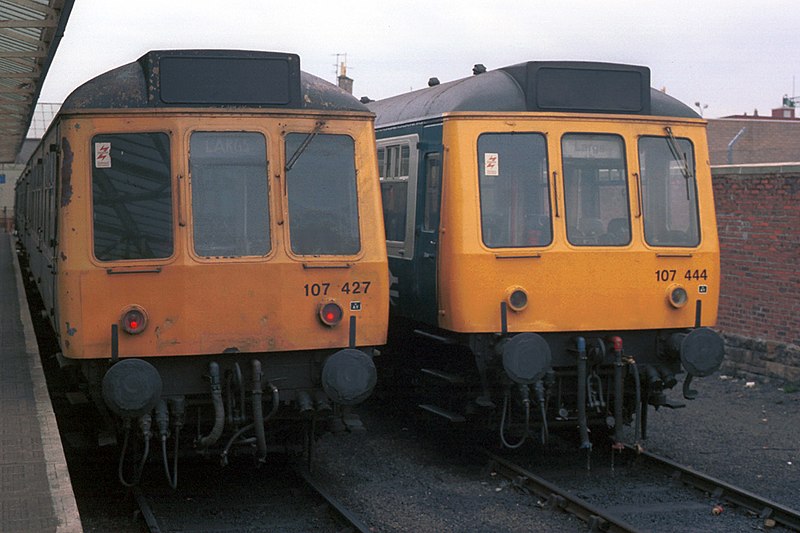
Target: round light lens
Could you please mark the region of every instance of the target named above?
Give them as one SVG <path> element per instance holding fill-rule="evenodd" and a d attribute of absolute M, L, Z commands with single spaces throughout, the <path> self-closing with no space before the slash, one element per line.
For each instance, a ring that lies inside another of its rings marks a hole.
<path fill-rule="evenodd" d="M 514 311 L 520 311 L 526 308 L 528 304 L 528 295 L 523 289 L 519 288 L 515 288 L 508 293 L 507 302 L 510 308 Z"/>
<path fill-rule="evenodd" d="M 143 309 L 138 307 L 131 307 L 124 311 L 121 320 L 122 329 L 129 334 L 137 334 L 142 332 L 146 328 L 147 322 L 147 316 Z"/>
<path fill-rule="evenodd" d="M 688 294 L 686 290 L 682 287 L 678 286 L 670 287 L 668 294 L 669 302 L 673 307 L 677 308 L 681 308 L 687 304 L 688 300 Z"/>
<path fill-rule="evenodd" d="M 343 317 L 343 310 L 336 302 L 328 302 L 321 306 L 319 312 L 320 320 L 326 325 L 332 327 L 340 323 Z"/>

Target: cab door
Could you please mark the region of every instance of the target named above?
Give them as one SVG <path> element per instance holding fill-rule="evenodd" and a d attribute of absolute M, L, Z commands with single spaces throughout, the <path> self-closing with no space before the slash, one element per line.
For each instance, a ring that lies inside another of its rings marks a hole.
<path fill-rule="evenodd" d="M 414 297 L 419 320 L 434 325 L 438 324 L 438 295 L 437 291 L 439 232 L 439 220 L 441 197 L 442 156 L 441 145 L 424 144 L 420 143 L 420 157 L 419 204 L 421 208 L 417 210 L 418 220 L 415 228 L 417 249 L 415 254 Z"/>

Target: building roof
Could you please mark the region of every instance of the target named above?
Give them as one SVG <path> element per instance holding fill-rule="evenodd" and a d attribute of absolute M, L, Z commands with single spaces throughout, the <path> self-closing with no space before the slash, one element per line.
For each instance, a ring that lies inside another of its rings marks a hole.
<path fill-rule="evenodd" d="M 0 162 L 13 162 L 25 138 L 42 85 L 64 31 L 74 0 L 0 0 Z"/>

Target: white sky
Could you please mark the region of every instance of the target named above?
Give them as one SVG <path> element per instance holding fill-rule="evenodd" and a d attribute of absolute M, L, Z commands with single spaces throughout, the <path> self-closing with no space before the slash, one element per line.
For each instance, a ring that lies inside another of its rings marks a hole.
<path fill-rule="evenodd" d="M 347 53 L 348 75 L 354 79 L 354 95 L 379 99 L 426 86 L 429 77 L 436 76 L 443 82 L 471 75 L 472 64 L 481 63 L 492 69 L 529 60 L 590 60 L 638 64 L 650 67 L 652 85 L 693 106 L 696 101 L 708 106 L 704 115 L 709 118 L 741 113 L 769 115 L 772 108 L 781 106 L 782 96 L 800 94 L 800 7 L 796 1 L 665 0 L 404 0 L 397 2 L 338 0 L 275 1 L 241 0 L 76 0 L 69 23 L 41 93 L 39 102 L 61 102 L 76 87 L 100 73 L 140 58 L 147 50 L 183 48 L 227 48 L 292 52 L 301 55 L 301 69 L 330 81 L 335 80 L 335 53 Z"/>

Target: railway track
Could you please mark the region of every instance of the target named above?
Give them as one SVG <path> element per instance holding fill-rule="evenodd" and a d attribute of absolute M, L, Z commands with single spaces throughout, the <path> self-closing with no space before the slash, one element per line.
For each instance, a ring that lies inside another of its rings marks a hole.
<path fill-rule="evenodd" d="M 308 471 L 305 467 L 295 466 L 293 470 L 300 485 L 305 484 L 307 490 L 294 492 L 309 501 L 303 507 L 307 513 L 316 514 L 315 518 L 297 517 L 297 524 L 291 523 L 292 519 L 282 518 L 270 525 L 294 531 L 305 531 L 313 522 L 315 530 L 348 531 L 359 533 L 369 533 L 370 529 L 361 519 L 330 494 Z M 137 506 L 134 518 L 150 533 L 161 533 L 165 531 L 188 530 L 211 527 L 216 531 L 259 531 L 263 524 L 255 522 L 249 524 L 231 523 L 220 517 L 218 521 L 196 522 L 193 516 L 197 513 L 177 508 L 174 504 L 163 505 L 164 501 L 175 497 L 158 489 L 146 494 L 142 487 L 137 485 L 129 491 Z M 269 501 L 264 501 L 254 505 L 270 505 Z M 329 525 L 320 524 L 320 519 Z M 190 501 L 194 498 L 183 498 Z M 324 513 L 318 512 L 324 508 Z"/>
<path fill-rule="evenodd" d="M 329 493 L 324 487 L 315 480 L 310 472 L 305 467 L 297 466 L 295 471 L 319 497 L 321 497 L 328 505 L 333 514 L 335 514 L 338 522 L 356 532 L 361 533 L 370 533 L 370 529 L 363 521 Z"/>
<path fill-rule="evenodd" d="M 705 520 L 717 520 L 715 530 L 733 530 L 731 524 L 737 521 L 752 521 L 756 517 L 763 521 L 763 528 L 782 526 L 791 531 L 800 531 L 800 511 L 788 507 L 694 470 L 671 460 L 627 445 L 620 454 L 618 462 L 626 462 L 630 468 L 641 471 L 644 464 L 652 488 L 663 479 L 678 481 L 693 488 L 695 500 L 701 494 L 702 503 L 688 504 L 686 500 L 679 497 L 672 501 L 654 504 L 635 504 L 606 501 L 605 496 L 597 496 L 607 491 L 593 489 L 584 485 L 579 488 L 567 488 L 567 484 L 553 482 L 507 459 L 487 450 L 482 451 L 489 458 L 491 469 L 511 481 L 511 485 L 540 498 L 547 507 L 563 510 L 583 520 L 591 531 L 625 532 L 629 533 L 658 530 L 652 524 L 667 521 L 664 517 L 670 513 L 675 515 L 688 509 Z M 650 490 L 639 482 L 631 482 L 630 491 L 644 493 Z M 619 485 L 627 482 L 622 473 L 614 474 L 615 484 Z M 725 523 L 718 516 L 709 518 L 710 515 L 720 515 L 725 512 Z M 753 523 L 749 522 L 741 529 L 752 529 Z M 638 505 L 642 506 L 637 512 L 631 512 Z M 659 471 L 665 474 L 661 477 L 654 474 Z M 592 502 L 598 498 L 602 503 Z M 618 471 L 627 468 L 621 465 Z M 700 530 L 705 527 L 697 523 Z M 662 517 L 653 519 L 654 514 Z"/>
<path fill-rule="evenodd" d="M 348 509 L 308 472 L 307 467 L 295 465 L 292 469 L 285 469 L 281 478 L 286 485 L 286 493 L 291 494 L 295 504 L 293 511 L 275 514 L 260 514 L 258 509 L 285 507 L 286 503 L 265 494 L 261 497 L 254 493 L 246 500 L 241 500 L 235 504 L 221 504 L 209 514 L 199 507 L 196 503 L 209 503 L 208 499 L 213 499 L 215 507 L 225 495 L 214 494 L 212 498 L 193 491 L 187 493 L 173 492 L 159 486 L 149 488 L 138 485 L 131 488 L 129 494 L 135 502 L 134 520 L 124 527 L 126 531 L 138 524 L 138 527 L 151 533 L 160 533 L 168 531 L 190 531 L 198 529 L 230 532 L 249 531 L 261 531 L 265 528 L 284 531 L 348 531 L 358 533 L 370 533 L 370 528 L 355 513 Z M 244 505 L 251 511 L 242 516 L 240 511 Z"/>
<path fill-rule="evenodd" d="M 563 510 L 583 520 L 589 527 L 590 531 L 606 531 L 612 533 L 618 532 L 623 533 L 640 531 L 621 518 L 596 506 L 565 489 L 494 453 L 483 449 L 483 453 L 490 459 L 490 467 L 497 473 L 506 477 L 511 480 L 514 487 L 533 494 L 543 499 L 550 508 Z"/>
<path fill-rule="evenodd" d="M 161 533 L 161 529 L 149 503 L 140 486 L 137 485 L 132 488 L 132 493 L 137 504 L 139 512 L 146 525 L 147 529 L 149 533 Z"/>
<path fill-rule="evenodd" d="M 314 495 L 324 501 L 333 519 L 336 523 L 337 529 L 341 528 L 345 531 L 350 531 L 358 533 L 370 533 L 370 528 L 354 513 L 348 509 L 328 492 L 321 484 L 314 479 L 305 467 L 296 466 L 293 472 L 313 491 Z M 149 533 L 162 533 L 163 530 L 155 513 L 147 497 L 140 486 L 136 486 L 130 489 L 138 507 L 138 513 Z"/>
<path fill-rule="evenodd" d="M 701 473 L 691 468 L 677 463 L 667 458 L 642 450 L 630 445 L 626 445 L 624 450 L 626 454 L 635 456 L 637 460 L 643 460 L 672 472 L 673 478 L 698 489 L 710 495 L 717 500 L 724 501 L 749 511 L 766 521 L 771 520 L 794 531 L 800 531 L 800 510 L 793 509 L 757 495 L 749 491 L 732 485 L 726 482 Z"/>

